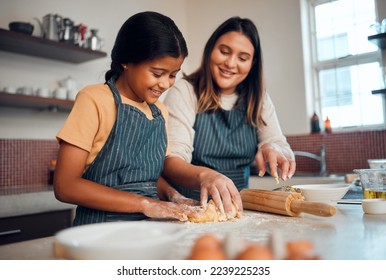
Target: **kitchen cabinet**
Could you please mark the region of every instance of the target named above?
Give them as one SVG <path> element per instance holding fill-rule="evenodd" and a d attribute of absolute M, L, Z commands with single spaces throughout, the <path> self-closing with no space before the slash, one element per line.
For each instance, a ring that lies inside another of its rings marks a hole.
<path fill-rule="evenodd" d="M 382 51 L 386 50 L 386 33 L 379 33 L 381 34 L 377 34 L 369 36 L 368 35 L 368 40 L 378 46 Z M 379 89 L 378 90 L 374 90 L 373 89 L 372 94 L 385 94 L 386 96 L 386 89 Z"/>
<path fill-rule="evenodd" d="M 105 52 L 99 51 L 94 51 L 90 49 L 84 48 L 78 46 L 45 39 L 38 37 L 16 32 L 11 31 L 0 28 L 0 50 L 15 53 L 60 61 L 77 64 L 108 56 Z"/>
<path fill-rule="evenodd" d="M 60 99 L 52 98 L 47 98 L 34 96 L 30 96 L 19 94 L 12 94 L 4 92 L 0 92 L 0 106 L 5 107 L 24 108 L 44 110 L 49 110 L 70 111 L 75 101 L 69 100 Z"/>
<path fill-rule="evenodd" d="M 39 238 L 51 236 L 60 230 L 70 227 L 72 222 L 72 210 L 70 209 L 56 211 L 19 216 L 0 218 L 0 245 Z"/>

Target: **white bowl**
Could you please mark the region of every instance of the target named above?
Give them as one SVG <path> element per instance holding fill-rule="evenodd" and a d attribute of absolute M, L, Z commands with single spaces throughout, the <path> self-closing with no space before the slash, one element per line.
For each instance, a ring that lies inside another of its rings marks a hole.
<path fill-rule="evenodd" d="M 181 224 L 152 221 L 134 221 L 130 222 L 115 222 L 95 224 L 79 226 L 63 230 L 59 232 L 55 235 L 55 252 L 57 257 L 69 259 L 83 259 L 92 260 L 101 259 L 105 260 L 110 259 L 151 260 L 158 260 L 167 259 L 169 252 L 173 245 L 185 232 L 185 227 Z"/>
<path fill-rule="evenodd" d="M 367 214 L 386 214 L 386 199 L 363 199 L 362 202 L 362 207 L 363 211 Z"/>
<path fill-rule="evenodd" d="M 307 185 L 296 185 L 292 187 L 300 189 L 302 194 L 304 197 L 305 201 L 324 202 L 333 205 L 337 203 L 338 201 L 342 199 L 349 189 L 350 185 L 344 184 L 311 184 Z"/>
<path fill-rule="evenodd" d="M 368 159 L 368 162 L 370 169 L 386 169 L 386 159 Z"/>

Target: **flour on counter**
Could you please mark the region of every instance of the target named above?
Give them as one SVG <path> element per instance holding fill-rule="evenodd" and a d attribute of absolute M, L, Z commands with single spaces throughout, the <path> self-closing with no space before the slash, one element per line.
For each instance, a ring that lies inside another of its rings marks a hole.
<path fill-rule="evenodd" d="M 305 215 L 297 217 L 292 217 L 266 213 L 250 211 L 244 211 L 243 217 L 231 221 L 215 223 L 202 223 L 198 224 L 189 222 L 184 224 L 187 230 L 187 234 L 176 242 L 174 247 L 171 252 L 169 259 L 186 259 L 196 239 L 203 234 L 208 233 L 213 234 L 222 241 L 229 232 L 244 240 L 252 242 L 260 242 L 266 244 L 272 232 L 279 232 L 284 241 L 301 239 L 305 239 L 309 240 L 309 234 L 306 238 L 304 234 L 313 231 L 319 231 L 321 230 L 335 232 L 335 229 L 328 224 L 323 223 L 323 218 L 305 214 Z"/>

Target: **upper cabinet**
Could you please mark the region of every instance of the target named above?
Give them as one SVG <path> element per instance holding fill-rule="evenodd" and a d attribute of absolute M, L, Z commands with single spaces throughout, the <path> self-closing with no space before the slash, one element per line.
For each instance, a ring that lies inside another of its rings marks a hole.
<path fill-rule="evenodd" d="M 378 46 L 382 51 L 386 51 L 386 33 L 380 33 L 374 35 L 368 36 L 368 40 Z M 373 89 L 372 94 L 386 94 L 386 89 L 380 89 L 376 90 L 374 90 Z"/>
<path fill-rule="evenodd" d="M 0 50 L 10 52 L 55 60 L 77 64 L 108 56 L 105 52 L 95 51 L 77 46 L 55 41 L 45 39 L 25 34 L 7 30 L 0 28 Z"/>

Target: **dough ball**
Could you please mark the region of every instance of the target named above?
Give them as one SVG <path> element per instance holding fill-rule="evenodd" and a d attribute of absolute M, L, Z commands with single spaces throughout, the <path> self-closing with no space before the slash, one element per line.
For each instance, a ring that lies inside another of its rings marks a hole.
<path fill-rule="evenodd" d="M 217 209 L 213 200 L 210 200 L 207 205 L 207 209 L 204 211 L 201 209 L 195 212 L 193 212 L 188 216 L 188 220 L 191 222 L 197 223 L 216 222 L 223 222 L 237 217 L 237 212 L 236 208 L 234 204 L 232 204 L 232 212 L 230 216 L 228 217 L 224 214 L 223 214 Z"/>

